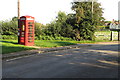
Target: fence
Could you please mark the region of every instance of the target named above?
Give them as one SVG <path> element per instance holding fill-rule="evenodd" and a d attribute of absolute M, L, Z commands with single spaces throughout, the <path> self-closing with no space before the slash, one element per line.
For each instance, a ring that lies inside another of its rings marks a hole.
<path fill-rule="evenodd" d="M 109 31 L 104 32 L 100 31 L 102 32 L 98 31 L 100 32 L 95 32 L 95 36 L 96 38 L 94 39 L 99 40 L 110 40 L 111 38 L 111 32 Z M 117 31 L 113 31 L 113 40 L 118 40 L 118 32 Z"/>

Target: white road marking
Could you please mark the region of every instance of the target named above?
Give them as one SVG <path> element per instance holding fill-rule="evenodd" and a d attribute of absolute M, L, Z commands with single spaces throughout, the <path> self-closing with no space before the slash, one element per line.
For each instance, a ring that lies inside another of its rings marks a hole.
<path fill-rule="evenodd" d="M 22 58 L 34 56 L 35 55 L 30 55 L 26 56 L 18 57 L 6 60 L 7 62 L 17 60 Z"/>

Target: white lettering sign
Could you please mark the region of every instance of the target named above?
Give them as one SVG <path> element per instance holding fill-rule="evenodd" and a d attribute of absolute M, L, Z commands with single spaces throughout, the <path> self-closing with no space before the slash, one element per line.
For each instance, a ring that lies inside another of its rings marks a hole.
<path fill-rule="evenodd" d="M 35 20 L 32 18 L 27 18 L 27 20 Z"/>

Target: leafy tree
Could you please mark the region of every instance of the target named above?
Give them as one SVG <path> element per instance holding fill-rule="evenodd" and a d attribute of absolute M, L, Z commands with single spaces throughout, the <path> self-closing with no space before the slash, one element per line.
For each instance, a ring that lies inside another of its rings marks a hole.
<path fill-rule="evenodd" d="M 73 37 L 72 32 L 73 34 L 73 28 L 68 22 L 67 24 L 68 15 L 64 14 L 66 13 L 64 12 L 59 11 L 58 14 L 58 15 L 54 21 L 52 22 L 50 23 L 52 24 L 48 24 L 47 27 L 46 32 L 45 30 L 46 35 L 52 36 L 55 37 L 60 36 L 67 37 L 71 37 L 72 38 Z"/>
<path fill-rule="evenodd" d="M 18 16 L 17 18 L 16 16 L 12 18 L 12 21 L 18 21 Z"/>
<path fill-rule="evenodd" d="M 1 30 L 3 36 L 4 35 L 17 35 L 18 31 L 18 21 L 14 19 L 13 19 L 9 21 L 8 20 L 4 21 L 1 21 L 1 22 L 2 32 Z"/>
<path fill-rule="evenodd" d="M 36 22 L 35 23 L 35 36 L 44 35 L 44 31 L 43 30 L 45 26 L 43 24 Z"/>
<path fill-rule="evenodd" d="M 80 38 L 79 36 L 77 40 L 81 40 L 85 39 L 85 40 L 89 39 L 90 40 L 94 40 L 94 33 L 96 29 L 96 26 L 100 25 L 100 21 L 104 20 L 103 16 L 102 18 L 102 12 L 103 14 L 102 10 L 103 9 L 99 7 L 101 6 L 100 3 L 94 2 L 94 10 L 92 14 L 92 2 L 73 2 L 72 5 L 72 10 L 75 11 L 75 16 L 73 16 L 75 20 L 74 26 L 73 26 L 76 31 L 77 28 L 77 34 L 79 34 Z"/>
<path fill-rule="evenodd" d="M 58 12 L 57 22 L 56 20 L 57 25 L 59 25 L 58 30 L 59 30 L 59 34 L 64 37 L 71 37 L 72 39 L 73 35 L 72 37 L 73 31 L 73 27 L 69 24 L 67 23 L 67 19 L 70 17 L 64 13 L 66 12 L 60 12 L 62 11 Z"/>

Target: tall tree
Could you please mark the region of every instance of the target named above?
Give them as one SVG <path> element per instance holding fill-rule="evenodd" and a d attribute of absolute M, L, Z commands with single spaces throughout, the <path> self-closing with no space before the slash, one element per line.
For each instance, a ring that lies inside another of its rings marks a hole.
<path fill-rule="evenodd" d="M 59 11 L 58 14 L 58 15 L 54 21 L 47 25 L 48 27 L 46 31 L 44 32 L 48 35 L 52 35 L 53 37 L 60 36 L 67 37 L 71 37 L 72 38 L 73 31 L 73 27 L 68 23 L 67 24 L 68 15 L 65 14 L 67 13 Z"/>
<path fill-rule="evenodd" d="M 92 2 L 73 2 L 72 5 L 72 9 L 75 13 L 75 17 L 74 15 L 75 19 L 75 23 L 73 24 L 75 24 L 74 28 L 75 28 L 76 31 L 77 29 L 77 34 L 81 35 L 80 36 L 78 40 L 83 40 L 81 39 L 88 40 L 86 39 L 93 40 L 94 40 L 94 33 L 96 29 L 96 26 L 101 25 L 99 24 L 101 20 L 105 20 L 104 19 L 102 16 L 103 11 L 102 13 L 103 8 L 102 10 L 101 5 L 101 4 L 97 2 L 94 2 L 93 9 L 93 13 L 92 10 Z M 87 0 L 89 1 L 91 0 Z"/>

